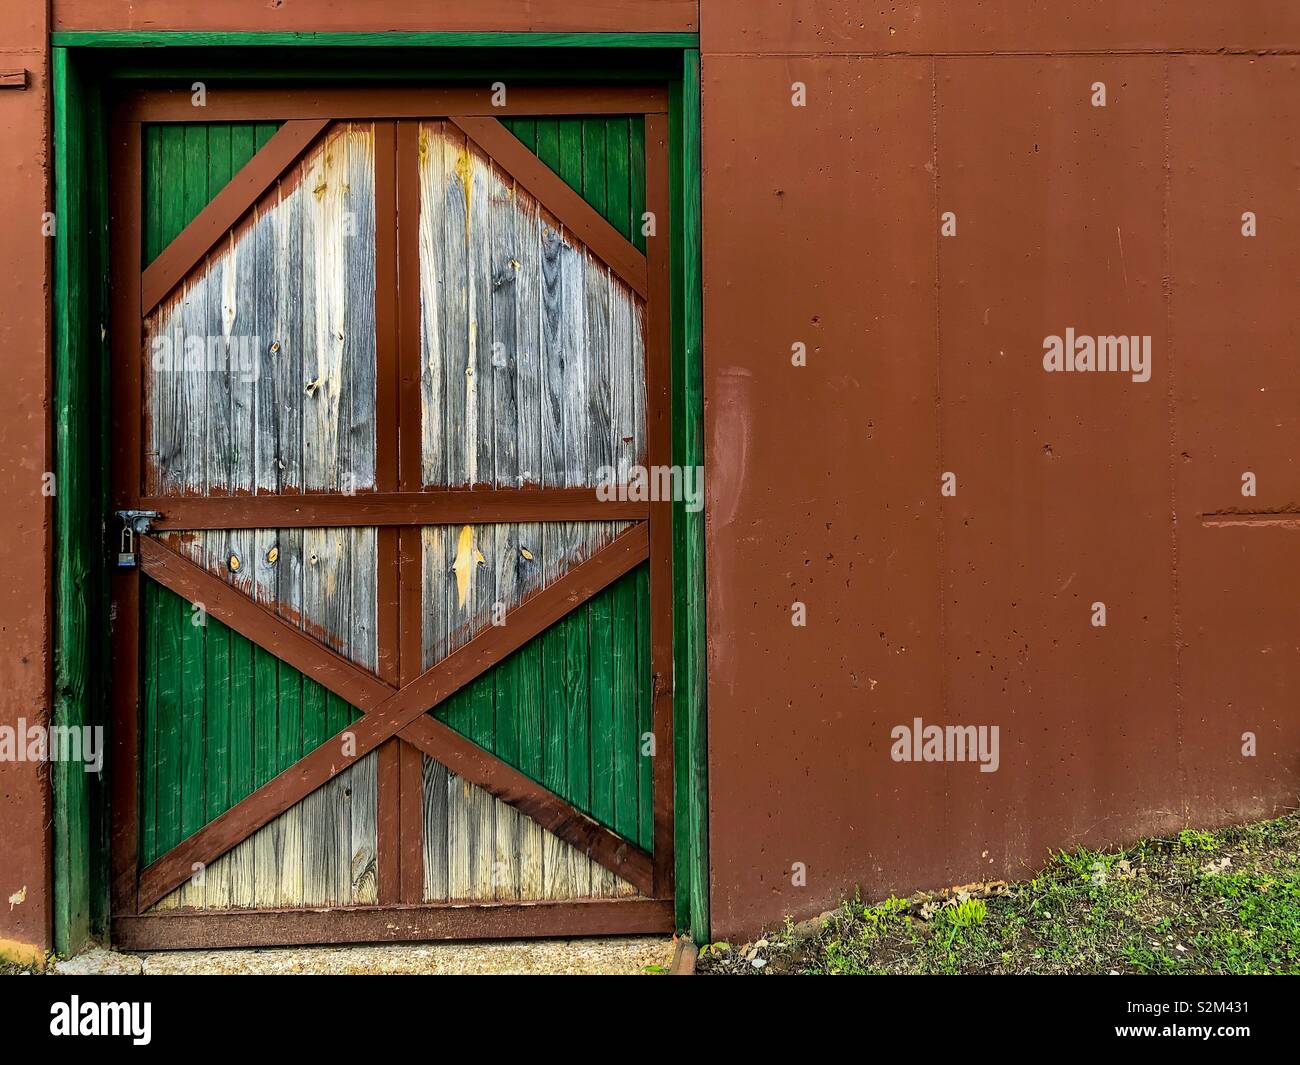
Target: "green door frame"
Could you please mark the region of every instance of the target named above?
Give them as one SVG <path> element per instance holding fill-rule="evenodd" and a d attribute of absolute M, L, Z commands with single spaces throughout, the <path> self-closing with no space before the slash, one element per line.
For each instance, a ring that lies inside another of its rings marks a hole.
<path fill-rule="evenodd" d="M 698 36 L 690 33 L 226 33 L 170 32 L 61 32 L 52 34 L 55 238 L 53 303 L 56 473 L 53 721 L 60 726 L 103 725 L 107 719 L 108 660 L 107 517 L 107 226 L 106 91 L 120 82 L 217 81 L 408 80 L 482 80 L 486 67 L 494 79 L 596 83 L 638 79 L 669 85 L 672 228 L 673 461 L 681 467 L 703 467 L 702 304 L 700 252 L 700 98 Z M 703 511 L 688 511 L 680 500 L 674 516 L 676 925 L 701 944 L 709 937 L 709 906 Z M 57 952 L 73 954 L 93 938 L 106 939 L 108 927 L 108 787 L 77 765 L 52 764 L 54 816 L 54 939 Z M 278 49 L 273 68 L 259 57 L 266 46 Z"/>

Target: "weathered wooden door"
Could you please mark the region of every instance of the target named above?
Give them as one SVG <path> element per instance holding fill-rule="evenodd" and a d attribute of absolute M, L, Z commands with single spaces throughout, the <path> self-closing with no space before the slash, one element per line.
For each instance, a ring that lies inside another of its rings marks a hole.
<path fill-rule="evenodd" d="M 113 903 L 115 940 L 137 947 L 667 930 L 672 927 L 671 502 L 608 489 L 669 460 L 667 134 L 663 91 L 515 88 L 506 107 L 487 90 L 211 91 L 201 110 L 188 93 L 140 92 L 122 101 L 113 122 L 112 315 L 115 505 L 145 531 L 122 549 L 139 564 L 116 570 L 114 601 Z"/>

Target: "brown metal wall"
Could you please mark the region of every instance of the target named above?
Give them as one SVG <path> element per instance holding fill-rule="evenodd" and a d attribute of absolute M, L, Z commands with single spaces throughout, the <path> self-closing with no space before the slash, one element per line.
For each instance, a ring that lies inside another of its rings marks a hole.
<path fill-rule="evenodd" d="M 28 70 L 28 88 L 0 88 L 0 348 L 4 384 L 0 396 L 0 613 L 0 727 L 45 724 L 49 705 L 50 500 L 42 493 L 42 475 L 51 469 L 48 319 L 47 315 L 49 240 L 42 235 L 42 215 L 47 209 L 48 66 L 46 4 L 41 0 L 16 0 L 0 9 L 0 71 Z M 50 886 L 48 789 L 45 766 L 29 761 L 0 761 L 0 957 L 37 958 L 49 945 Z"/>
<path fill-rule="evenodd" d="M 187 0 L 52 0 L 55 30 L 129 30 L 361 32 L 439 31 L 556 32 L 692 32 L 698 28 L 698 2 L 692 0 L 450 0 Z"/>
<path fill-rule="evenodd" d="M 1295 519 L 1213 527 L 1201 515 L 1232 507 L 1279 511 L 1300 501 L 1296 284 L 1300 242 L 1295 176 L 1300 165 L 1300 8 L 1285 2 L 911 3 L 880 15 L 856 2 L 703 3 L 704 245 L 712 911 L 714 935 L 733 936 L 824 910 L 860 885 L 866 897 L 1033 872 L 1051 848 L 1258 817 L 1295 804 L 1300 778 L 1300 610 Z M 1153 336 L 1152 380 L 1044 373 L 1042 339 L 1065 331 Z M 926 723 L 999 725 L 1002 766 L 894 763 L 889 730 L 918 716 Z M 1260 237 L 1239 235 L 1244 210 L 1259 213 Z M 939 238 L 942 211 L 958 214 L 958 236 Z M 1241 498 L 1241 473 L 1258 474 L 1259 498 Z M 940 499 L 941 472 L 957 473 L 957 496 Z M 794 341 L 808 344 L 808 367 L 789 365 Z M 790 106 L 794 80 L 807 84 L 808 107 Z M 793 601 L 807 603 L 807 628 L 790 625 Z M 1108 107 L 1090 106 L 1094 81 L 1107 83 Z M 1257 733 L 1258 757 L 1241 757 L 1244 731 Z M 1107 603 L 1107 627 L 1090 625 L 1094 601 Z M 807 887 L 793 886 L 792 864 L 807 865 Z M 1202 54 L 1222 47 L 1292 54 Z"/>

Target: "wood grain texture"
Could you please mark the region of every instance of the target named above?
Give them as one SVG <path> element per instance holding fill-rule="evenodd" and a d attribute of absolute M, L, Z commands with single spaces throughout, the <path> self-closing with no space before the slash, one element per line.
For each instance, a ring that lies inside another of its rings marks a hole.
<path fill-rule="evenodd" d="M 145 484 L 158 494 L 261 492 L 291 488 L 351 491 L 373 487 L 375 467 L 374 135 L 370 125 L 336 125 L 184 279 L 145 320 L 147 438 Z M 149 207 L 160 215 L 150 231 L 164 235 L 175 227 L 208 194 L 208 186 L 183 184 L 181 198 L 169 192 L 176 173 L 209 166 L 210 134 L 205 126 L 160 133 Z M 239 458 L 244 452 L 257 456 L 251 468 Z"/>
<path fill-rule="evenodd" d="M 423 476 L 426 486 L 509 485 L 592 486 L 601 470 L 644 437 L 644 368 L 633 361 L 636 294 L 516 181 L 449 122 L 425 122 L 420 130 Z M 625 420 L 616 429 L 609 414 L 613 395 L 630 400 Z M 589 165 L 604 187 L 605 148 L 588 153 Z M 631 197 L 625 167 L 619 171 L 620 202 Z M 616 340 L 619 359 L 611 359 L 611 344 Z M 582 166 L 580 141 L 574 159 Z M 589 298 L 593 325 L 587 325 Z M 620 332 L 612 338 L 611 321 Z"/>

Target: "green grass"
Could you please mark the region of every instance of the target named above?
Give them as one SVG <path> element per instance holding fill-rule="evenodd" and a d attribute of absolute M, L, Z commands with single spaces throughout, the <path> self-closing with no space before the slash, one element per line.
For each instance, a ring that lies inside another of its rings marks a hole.
<path fill-rule="evenodd" d="M 704 948 L 698 970 L 715 973 L 902 974 L 1027 973 L 1300 974 L 1300 816 L 1289 817 L 1214 833 L 1186 830 L 1173 839 L 1148 840 L 1121 852 L 1075 851 L 1054 856 L 1040 875 L 1028 882 L 866 904 L 848 901 L 810 935 L 799 935 L 789 923 L 762 946 Z"/>

